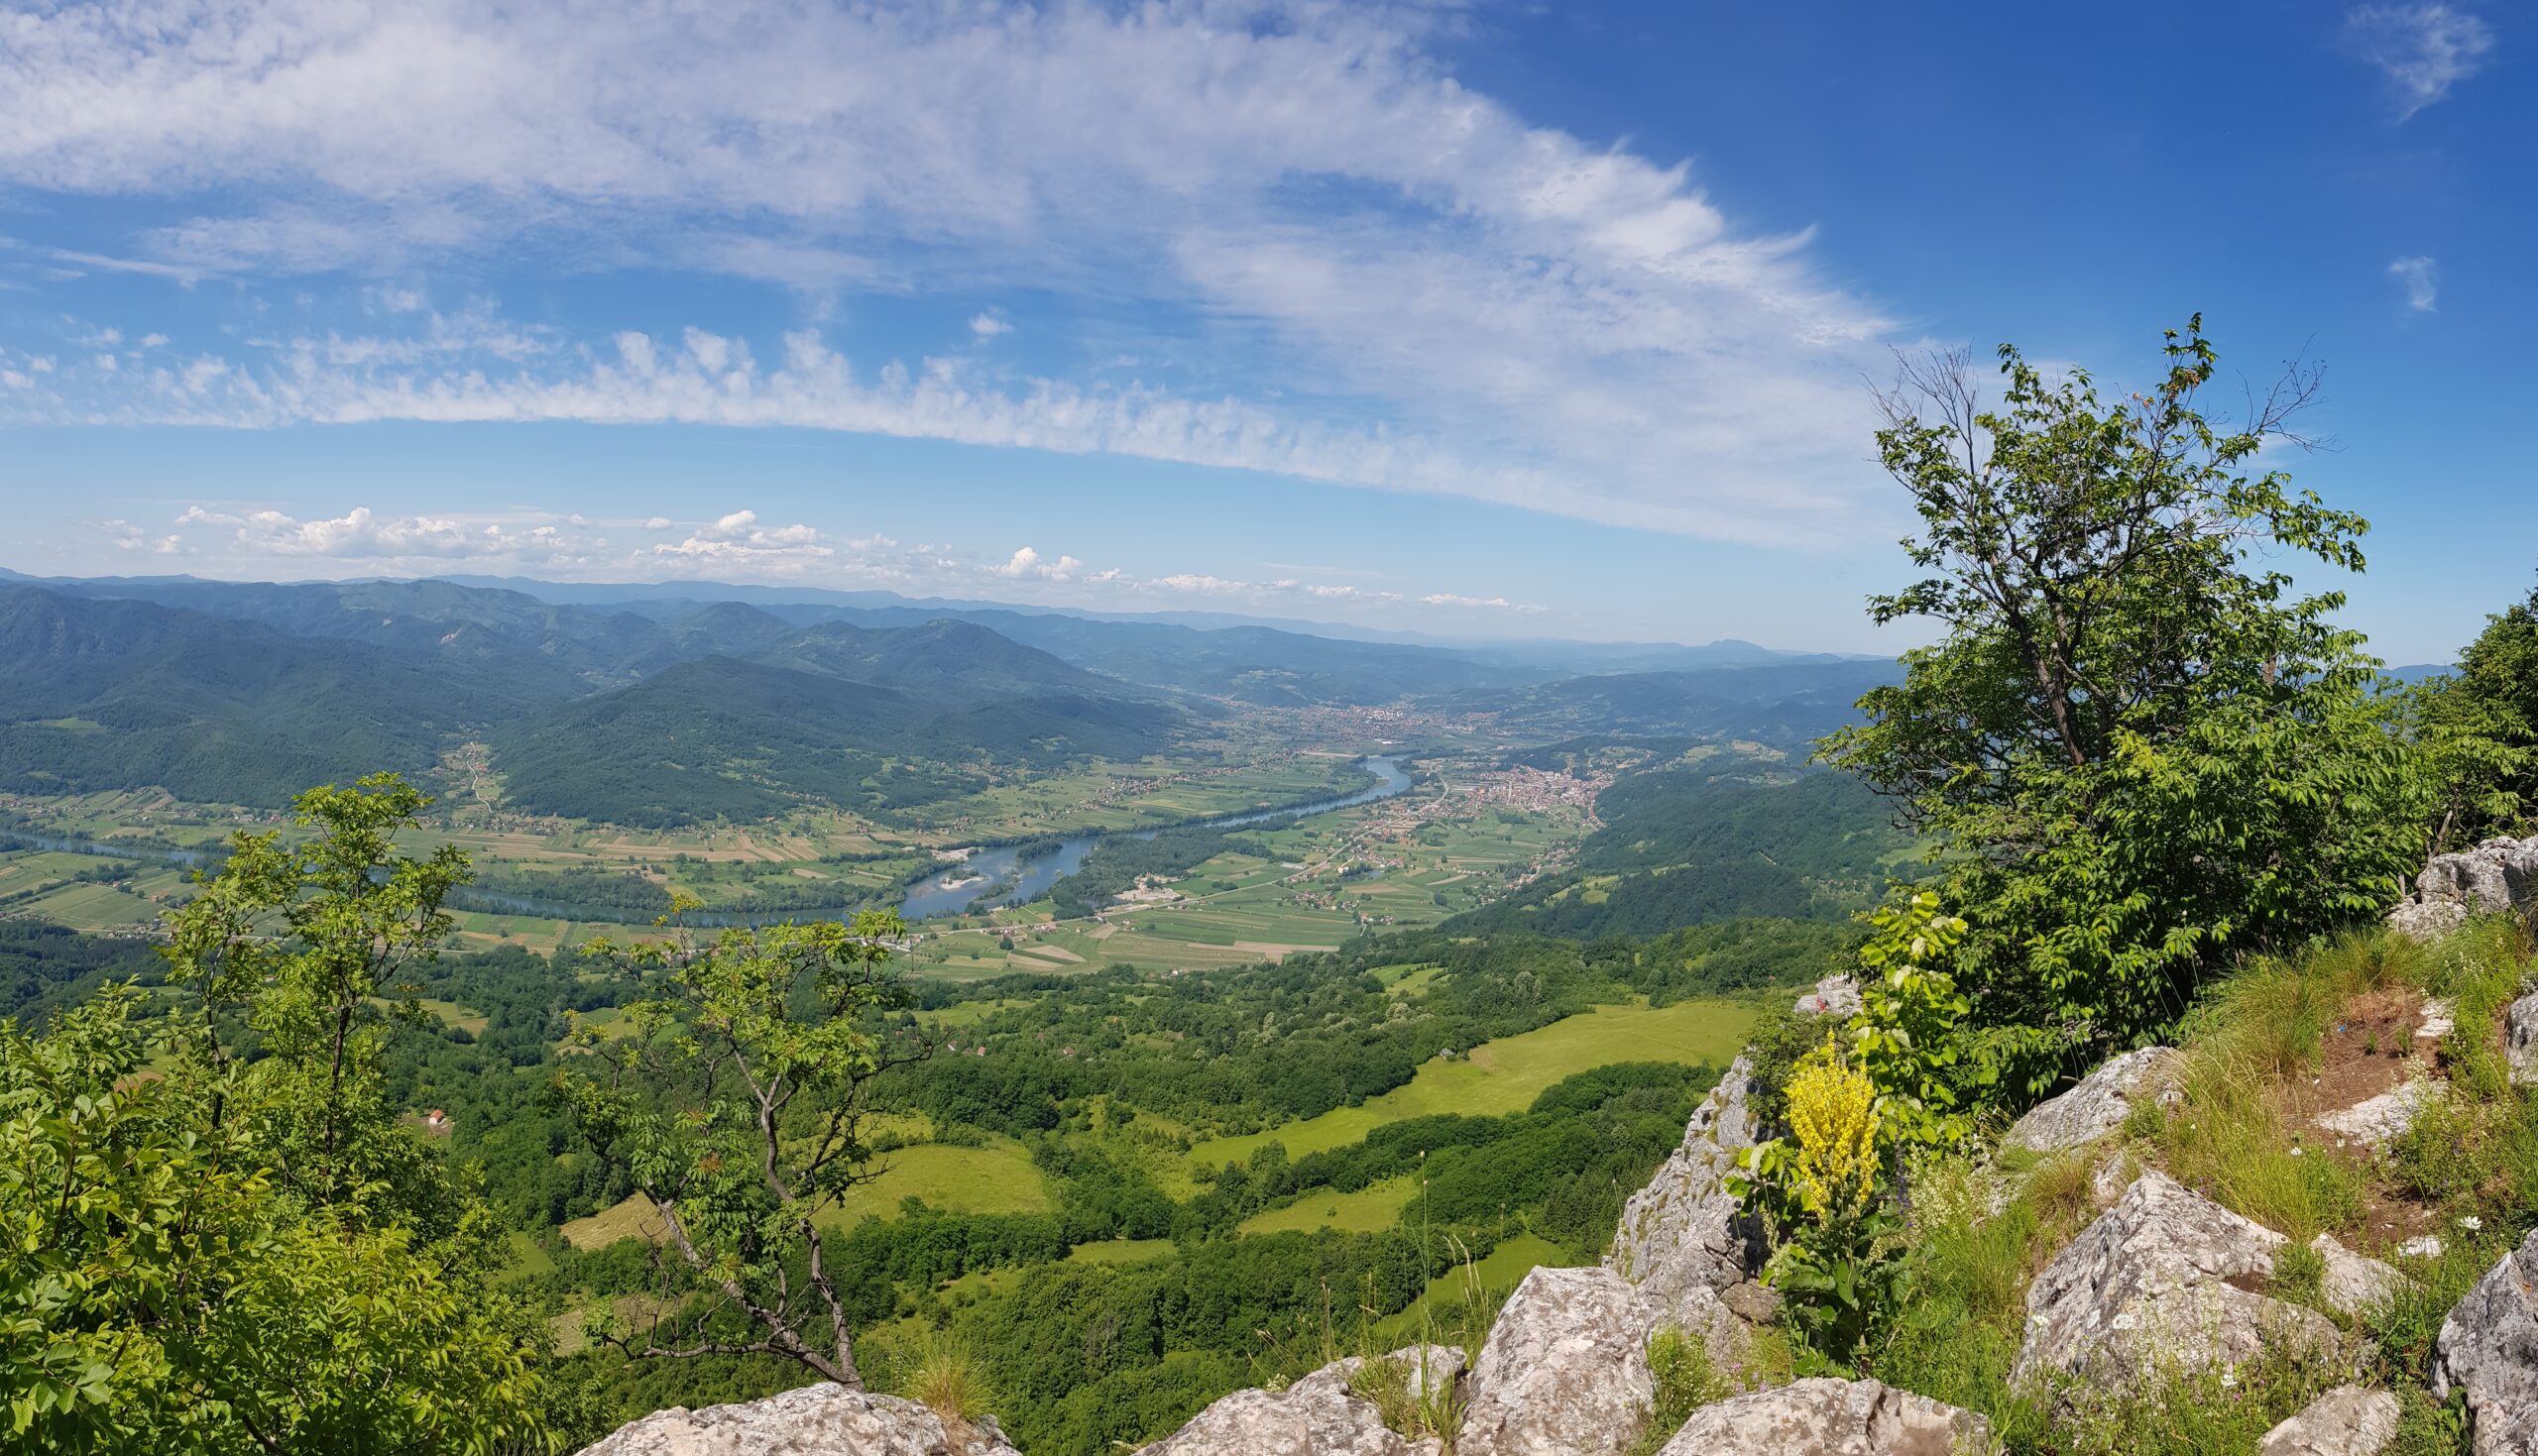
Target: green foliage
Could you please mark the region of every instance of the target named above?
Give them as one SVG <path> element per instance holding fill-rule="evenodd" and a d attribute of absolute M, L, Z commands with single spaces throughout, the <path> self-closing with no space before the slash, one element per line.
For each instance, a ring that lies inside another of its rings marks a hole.
<path fill-rule="evenodd" d="M 0 1215 L 22 1255 L 0 1273 L 0 1389 L 10 1432 L 52 1449 L 490 1449 L 499 1444 L 547 1446 L 551 1399 L 533 1362 L 535 1325 L 491 1287 L 501 1236 L 468 1186 L 396 1118 L 381 1089 L 382 1022 L 371 1004 L 398 971 L 428 956 L 445 924 L 438 902 L 465 869 L 452 854 L 417 860 L 396 854 L 391 839 L 422 802 L 393 775 L 300 796 L 301 843 L 285 848 L 278 835 L 238 837 L 231 859 L 171 922 L 170 977 L 194 1003 L 181 1020 L 142 1023 L 133 991 L 113 986 L 37 1038 L 0 1021 Z"/>
<path fill-rule="evenodd" d="M 1939 644 L 1906 654 L 1906 679 L 1860 700 L 1871 722 L 1830 735 L 1820 751 L 1893 797 L 1943 851 L 1941 896 L 1974 919 L 1955 965 L 1991 1059 L 2033 1091 L 2173 1022 L 2207 970 L 2248 950 L 2289 946 L 2377 910 L 2421 853 L 2422 793 L 2389 697 L 2356 636 L 2330 622 L 2341 596 L 2293 597 L 2291 577 L 2258 559 L 2286 551 L 2358 572 L 2364 522 L 2250 464 L 2308 395 L 2315 379 L 2297 375 L 2235 429 L 2214 425 L 2195 406 L 2216 359 L 2197 322 L 2167 338 L 2168 375 L 2150 393 L 2107 405 L 2084 371 L 2051 381 L 2005 346 L 2001 405 L 1983 409 L 1955 361 L 1909 376 L 1878 439 L 1887 469 L 1910 491 L 1924 528 L 1904 545 L 1924 579 L 1869 605 L 1877 621 L 1927 616 L 1946 631 Z"/>
<path fill-rule="evenodd" d="M 1963 1141 L 1970 1128 L 1958 1110 L 1966 1084 L 1981 1082 L 1990 1068 L 1962 1066 L 1958 1027 L 1970 1007 L 1944 968 L 1965 934 L 1965 921 L 1941 913 L 1937 895 L 1922 891 L 1878 909 L 1871 917 L 1876 933 L 1861 950 L 1863 1010 L 1850 1023 L 1852 1057 L 1878 1092 L 1880 1125 L 1889 1144 L 1901 1147 L 1944 1147 Z"/>
<path fill-rule="evenodd" d="M 1893 1239 L 1901 1229 L 1890 1173 L 1896 1150 L 1882 1123 L 1879 1089 L 1865 1073 L 1847 1063 L 1830 1031 L 1820 1049 L 1801 1061 L 1784 1089 L 1788 1134 L 1743 1150 L 1729 1187 L 1762 1212 L 1775 1243 L 1764 1279 L 1791 1296 L 1784 1315 L 1814 1350 L 1835 1361 L 1847 1360 L 1872 1330 L 1890 1321 L 1897 1309 L 1902 1268 Z"/>
<path fill-rule="evenodd" d="M 850 1388 L 859 1385 L 846 1300 L 827 1265 L 818 1225 L 860 1180 L 872 1151 L 865 1135 L 871 1081 L 899 1055 L 877 1033 L 878 1013 L 906 1002 L 885 944 L 905 934 L 895 915 L 868 911 L 855 920 L 731 931 L 702 947 L 686 936 L 625 946 L 596 941 L 584 953 L 612 960 L 645 994 L 625 1008 L 631 1034 L 603 1044 L 593 1036 L 556 1081 L 579 1133 L 657 1212 L 676 1256 L 664 1292 L 699 1288 L 751 1325 L 751 1338 L 709 1338 L 685 1348 L 699 1354 L 780 1354 Z M 604 1336 L 646 1352 L 673 1348 L 655 1337 Z"/>
<path fill-rule="evenodd" d="M 2436 793 L 2433 844 L 2437 853 L 2490 835 L 2524 829 L 2531 806 L 2538 805 L 2538 590 L 2529 599 L 2489 617 L 2482 633 L 2463 651 L 2456 674 L 2421 685 L 2414 700 L 2414 726 Z"/>

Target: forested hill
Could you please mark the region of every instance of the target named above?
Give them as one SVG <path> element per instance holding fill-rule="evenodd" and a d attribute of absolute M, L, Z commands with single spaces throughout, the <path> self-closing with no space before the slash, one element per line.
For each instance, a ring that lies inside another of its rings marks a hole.
<path fill-rule="evenodd" d="M 1582 842 L 1573 868 L 1446 923 L 1446 929 L 1466 933 L 1519 929 L 1546 935 L 1589 939 L 1605 935 L 1654 936 L 1679 926 L 1746 918 L 1844 920 L 1879 897 L 1889 877 L 1905 872 L 1908 841 L 1892 824 L 1892 806 L 1848 775 L 1815 771 L 1789 779 L 1772 763 L 1731 758 L 1663 765 L 1621 777 L 1597 799 L 1604 826 Z"/>

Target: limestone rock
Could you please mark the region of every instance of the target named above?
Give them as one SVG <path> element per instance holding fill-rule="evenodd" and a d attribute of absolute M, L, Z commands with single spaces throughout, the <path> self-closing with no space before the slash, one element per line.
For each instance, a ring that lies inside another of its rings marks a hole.
<path fill-rule="evenodd" d="M 2491 839 L 2464 852 L 2433 856 L 2418 876 L 2412 893 L 2389 916 L 2391 928 L 2416 940 L 2428 940 L 2457 927 L 2472 913 L 2497 913 L 2526 907 L 2538 898 L 2538 836 L 2527 840 Z"/>
<path fill-rule="evenodd" d="M 2456 998 L 2429 998 L 2422 1004 L 2419 1025 L 2414 1034 L 2415 1039 L 2437 1042 L 2449 1036 L 2456 1027 Z"/>
<path fill-rule="evenodd" d="M 2470 916 L 2467 906 L 2459 901 L 2423 901 L 2407 900 L 2395 907 L 2388 916 L 2388 925 L 2393 932 L 2419 943 L 2437 941 L 2462 927 Z"/>
<path fill-rule="evenodd" d="M 913 1400 L 854 1392 L 824 1382 L 755 1400 L 701 1408 L 671 1407 L 635 1420 L 583 1450 L 579 1456 L 798 1456 L 802 1453 L 843 1456 L 1017 1456 L 990 1419 L 956 1436 L 931 1409 Z"/>
<path fill-rule="evenodd" d="M 2398 1245 L 2397 1252 L 2401 1257 L 2428 1259 L 2438 1259 L 2445 1250 L 2444 1240 L 2438 1235 L 2427 1234 L 2408 1238 Z"/>
<path fill-rule="evenodd" d="M 1665 1446 L 1660 1456 L 1969 1456 L 1992 1449 L 1989 1423 L 1978 1414 L 1876 1382 L 1816 1378 L 1752 1393 L 1698 1408 Z"/>
<path fill-rule="evenodd" d="M 1763 1240 L 1755 1220 L 1724 1187 L 1739 1152 L 1754 1145 L 1756 1129 L 1748 1101 L 1754 1085 L 1749 1060 L 1741 1056 L 1688 1121 L 1683 1141 L 1647 1184 L 1627 1200 L 1605 1265 L 1638 1290 L 1643 1331 L 1667 1322 L 1689 1331 L 1712 1328 L 1721 1316 L 1719 1297 L 1759 1271 Z"/>
<path fill-rule="evenodd" d="M 2257 1456 L 2377 1456 L 2396 1436 L 2400 1407 L 2394 1395 L 2348 1385 L 2332 1390 L 2268 1432 L 2258 1445 Z"/>
<path fill-rule="evenodd" d="M 2372 1148 L 2383 1148 L 2405 1133 L 2424 1109 L 2438 1103 L 2447 1093 L 2448 1083 L 2440 1078 L 2415 1078 L 2347 1108 L 2318 1116 L 2317 1126 L 2345 1143 L 2356 1143 Z"/>
<path fill-rule="evenodd" d="M 2431 1391 L 2437 1400 L 2448 1400 L 2455 1389 L 2464 1392 L 2470 1415 L 2476 1456 L 2531 1456 L 2538 1451 L 2538 1232 L 2533 1232 L 2516 1250 L 2503 1257 L 2453 1309 L 2444 1321 L 2436 1348 Z"/>
<path fill-rule="evenodd" d="M 2538 1081 L 2538 992 L 2515 1000 L 2508 1008 L 2505 1018 L 2505 1048 L 2510 1079 L 2514 1085 L 2527 1085 Z"/>
<path fill-rule="evenodd" d="M 2296 1348 L 2318 1353 L 2339 1349 L 2342 1338 L 2334 1324 L 2319 1313 L 2229 1285 L 2231 1279 L 2272 1275 L 2272 1255 L 2284 1238 L 2188 1190 L 2161 1173 L 2146 1173 L 2037 1276 L 2027 1292 L 2028 1326 L 2014 1374 L 2020 1381 L 2055 1375 L 2099 1382 L 2131 1380 L 2155 1363 L 2197 1370 L 2218 1362 L 2231 1367 L 2266 1349 Z"/>
<path fill-rule="evenodd" d="M 1414 1443 L 1385 1426 L 1374 1403 L 1348 1396 L 1343 1381 L 1316 1381 L 1311 1376 L 1282 1393 L 1252 1389 L 1235 1392 L 1209 1405 L 1176 1433 L 1141 1449 L 1139 1456 L 1415 1456 L 1434 1449 L 1434 1442 Z"/>
<path fill-rule="evenodd" d="M 2004 1142 L 2010 1146 L 2042 1153 L 2078 1147 L 2119 1129 L 2136 1100 L 2145 1096 L 2171 1101 L 2184 1059 L 2174 1048 L 2138 1049 L 2110 1059 L 2068 1090 L 2032 1108 L 2014 1125 Z"/>
<path fill-rule="evenodd" d="M 1375 1358 L 1400 1367 L 1410 1398 L 1423 1400 L 1431 1391 L 1449 1391 L 1465 1372 L 1466 1360 L 1461 1349 L 1439 1345 L 1412 1345 Z M 1288 1389 L 1291 1394 L 1326 1385 L 1346 1395 L 1365 1364 L 1364 1358 L 1351 1356 L 1329 1364 L 1296 1381 Z"/>
<path fill-rule="evenodd" d="M 1792 1009 L 1799 1014 L 1816 1014 L 1847 1018 L 1860 1012 L 1864 1005 L 1859 983 L 1851 976 L 1839 973 L 1820 978 L 1811 992 L 1799 994 Z"/>
<path fill-rule="evenodd" d="M 1507 1301 L 1466 1379 L 1467 1403 L 1455 1447 L 1460 1456 L 1603 1456 L 1624 1451 L 1634 1443 L 1653 1403 L 1654 1388 L 1645 1353 L 1645 1327 L 1631 1287 L 1611 1269 L 1537 1269 L 1526 1278 Z"/>
<path fill-rule="evenodd" d="M 2384 1307 L 2411 1286 L 2411 1282 L 2389 1265 L 2348 1249 L 2330 1234 L 2321 1233 L 2311 1241 L 2310 1248 L 2322 1256 L 2325 1268 L 2320 1289 L 2327 1305 L 2337 1313 L 2357 1316 Z"/>

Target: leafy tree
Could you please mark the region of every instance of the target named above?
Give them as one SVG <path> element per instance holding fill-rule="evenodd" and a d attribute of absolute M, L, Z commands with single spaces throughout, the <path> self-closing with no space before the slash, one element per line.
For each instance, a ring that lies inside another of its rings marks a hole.
<path fill-rule="evenodd" d="M 924 1047 L 896 1050 L 878 1033 L 878 1013 L 909 1004 L 885 946 L 905 933 L 894 912 L 865 912 L 853 920 L 735 930 L 701 946 L 682 931 L 664 940 L 624 945 L 594 941 L 584 953 L 610 959 L 644 992 L 624 1011 L 629 1034 L 604 1045 L 588 1033 L 558 1085 L 581 1134 L 655 1209 L 667 1245 L 658 1265 L 664 1298 L 701 1292 L 708 1305 L 665 1327 L 597 1330 L 600 1337 L 642 1359 L 765 1353 L 788 1358 L 841 1385 L 861 1389 L 852 1338 L 851 1295 L 830 1267 L 819 1229 L 853 1186 L 878 1175 L 865 1133 L 873 1079 L 893 1064 L 923 1055 Z M 731 1318 L 746 1319 L 748 1332 L 725 1337 Z"/>
<path fill-rule="evenodd" d="M 2315 393 L 2316 373 L 2295 370 L 2234 429 L 2212 422 L 2197 407 L 2217 359 L 2197 320 L 2166 337 L 2167 374 L 2151 392 L 2106 403 L 2085 371 L 2051 381 L 2005 345 L 2001 404 L 1984 408 L 1960 357 L 1907 368 L 1878 438 L 1885 467 L 1912 496 L 1923 529 L 1903 544 L 1925 578 L 1869 606 L 1877 622 L 1926 617 L 1944 631 L 1938 644 L 1905 654 L 1906 679 L 1861 699 L 1868 722 L 1828 736 L 1819 751 L 1895 799 L 1907 826 L 1935 838 L 1945 866 L 1938 894 L 1972 923 L 1954 967 L 1991 1060 L 2036 1090 L 2105 1050 L 2152 1035 L 2182 1009 L 2204 969 L 2244 950 L 2290 943 L 2378 908 L 2421 853 L 2420 784 L 2394 731 L 2396 713 L 2358 637 L 2330 621 L 2342 595 L 2295 596 L 2291 577 L 2258 559 L 2288 553 L 2359 572 L 2365 523 L 2253 463 Z"/>
<path fill-rule="evenodd" d="M 171 922 L 170 977 L 194 1003 L 176 1018 L 144 1020 L 138 991 L 115 985 L 36 1039 L 0 1020 L 0 1216 L 19 1255 L 0 1269 L 0 1393 L 12 1436 L 52 1449 L 434 1451 L 552 1445 L 534 1322 L 491 1286 L 501 1238 L 481 1203 L 383 1099 L 379 1064 L 384 1014 L 373 1002 L 401 966 L 429 956 L 446 925 L 438 900 L 465 870 L 454 854 L 414 860 L 395 853 L 391 838 L 425 802 L 393 774 L 300 796 L 301 842 L 242 834 L 228 862 Z"/>
<path fill-rule="evenodd" d="M 2457 674 L 2427 683 L 2418 695 L 2416 726 L 2438 796 L 2432 841 L 2437 853 L 2490 833 L 2522 828 L 2532 805 L 2538 803 L 2538 590 L 2529 599 L 2489 617 L 2484 631 L 2463 651 Z"/>

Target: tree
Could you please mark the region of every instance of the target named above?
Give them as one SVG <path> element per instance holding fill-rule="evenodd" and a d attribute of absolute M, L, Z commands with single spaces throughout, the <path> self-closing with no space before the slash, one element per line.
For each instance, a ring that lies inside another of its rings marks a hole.
<path fill-rule="evenodd" d="M 681 929 L 665 940 L 623 945 L 596 940 L 583 952 L 609 960 L 642 992 L 625 1011 L 626 1034 L 607 1044 L 581 1032 L 579 1068 L 559 1074 L 558 1085 L 580 1134 L 655 1209 L 666 1248 L 655 1260 L 664 1301 L 700 1293 L 706 1302 L 667 1327 L 655 1316 L 642 1331 L 599 1328 L 600 1337 L 640 1358 L 678 1358 L 712 1354 L 771 1354 L 794 1360 L 832 1381 L 860 1390 L 847 1298 L 828 1263 L 820 1231 L 852 1186 L 879 1175 L 864 1133 L 872 1078 L 928 1049 L 878 1035 L 877 1014 L 913 1001 L 889 963 L 888 944 L 906 933 L 895 912 L 864 912 L 850 924 L 824 922 L 731 931 L 700 947 Z M 732 1316 L 747 1321 L 747 1333 L 726 1335 Z"/>
<path fill-rule="evenodd" d="M 1910 493 L 1923 529 L 1903 543 L 1924 579 L 1868 605 L 1877 622 L 1925 617 L 1944 632 L 1938 644 L 1905 654 L 1905 679 L 1860 700 L 1868 722 L 1825 738 L 1818 751 L 1894 799 L 1906 826 L 1933 839 L 1944 869 L 1936 892 L 1970 923 L 1953 967 L 1992 1065 L 2038 1089 L 2107 1049 L 2153 1036 L 2182 1010 L 2204 970 L 2245 950 L 2289 944 L 2381 907 L 2421 853 L 2420 782 L 2396 733 L 2397 711 L 2357 635 L 2332 623 L 2341 594 L 2294 595 L 2291 577 L 2258 559 L 2288 553 L 2358 573 L 2365 521 L 2251 466 L 2268 439 L 2301 442 L 2290 421 L 2316 394 L 2318 374 L 2295 368 L 2233 429 L 2198 410 L 2217 360 L 2198 319 L 2165 337 L 2166 374 L 2153 391 L 2107 404 L 2085 371 L 2051 381 L 2005 345 L 2001 405 L 1986 409 L 1961 356 L 1907 366 L 1878 437 L 1884 466 Z"/>
<path fill-rule="evenodd" d="M 2489 618 L 2477 640 L 2464 649 L 2457 673 L 2425 684 L 2417 695 L 2415 726 L 2437 792 L 2432 848 L 2438 853 L 2486 835 L 2524 828 L 2532 805 L 2538 803 L 2538 590 L 2526 600 Z"/>
<path fill-rule="evenodd" d="M 17 1255 L 0 1267 L 0 1395 L 10 1435 L 49 1449 L 438 1451 L 552 1445 L 535 1322 L 491 1284 L 503 1245 L 481 1201 L 382 1099 L 377 1065 L 384 1013 L 374 1001 L 399 966 L 431 953 L 446 925 L 438 900 L 465 865 L 450 853 L 418 861 L 396 854 L 391 839 L 426 802 L 393 775 L 301 795 L 297 844 L 277 834 L 235 837 L 231 858 L 171 921 L 171 980 L 191 1003 L 173 1017 L 147 1018 L 139 991 L 115 985 L 36 1039 L 0 1020 L 0 1214 Z"/>

